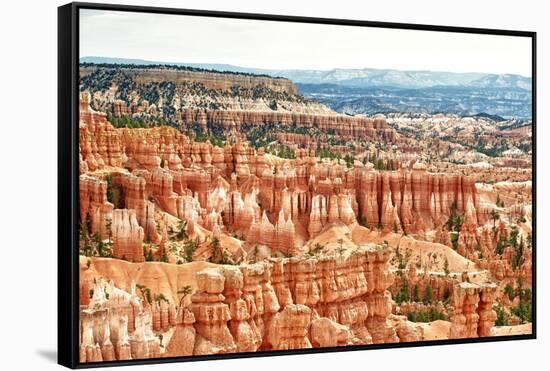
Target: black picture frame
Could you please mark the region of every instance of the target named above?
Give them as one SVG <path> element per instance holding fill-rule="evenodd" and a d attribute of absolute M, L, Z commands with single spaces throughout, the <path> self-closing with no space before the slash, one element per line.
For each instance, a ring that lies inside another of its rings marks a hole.
<path fill-rule="evenodd" d="M 358 20 L 336 19 L 229 12 L 89 3 L 73 2 L 58 8 L 58 279 L 58 363 L 69 368 L 84 368 L 226 359 L 350 351 L 390 348 L 410 347 L 537 339 L 537 293 L 536 201 L 537 75 L 536 61 L 537 37 L 536 32 L 399 23 L 378 22 Z M 267 351 L 167 358 L 143 359 L 127 361 L 109 361 L 94 363 L 79 363 L 79 263 L 78 242 L 79 188 L 78 179 L 79 173 L 78 148 L 79 96 L 78 92 L 79 74 L 79 9 L 88 9 L 231 18 L 339 25 L 345 25 L 386 28 L 494 35 L 531 37 L 532 47 L 532 161 L 532 247 L 533 269 L 532 288 L 533 318 L 531 334 L 492 337 L 437 340 L 387 344 L 379 344 L 326 348 Z"/>

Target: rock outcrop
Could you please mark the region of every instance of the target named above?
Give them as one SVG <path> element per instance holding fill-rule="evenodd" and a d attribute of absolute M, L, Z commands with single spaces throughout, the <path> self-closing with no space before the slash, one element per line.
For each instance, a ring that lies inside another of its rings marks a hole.
<path fill-rule="evenodd" d="M 497 317 L 495 312 L 492 307 L 495 298 L 496 286 L 495 284 L 480 285 L 464 282 L 458 285 L 453 292 L 452 303 L 454 309 L 454 313 L 451 317 L 452 324 L 450 334 L 451 339 L 462 338 L 483 337 L 490 336 L 490 329 L 492 328 Z"/>
<path fill-rule="evenodd" d="M 107 239 L 110 234 L 108 227 L 112 222 L 114 205 L 107 200 L 107 182 L 97 178 L 85 175 L 81 175 L 79 181 L 79 191 L 80 219 L 82 223 L 91 235 L 97 234 L 103 239 Z"/>
<path fill-rule="evenodd" d="M 120 70 L 126 75 L 137 80 L 141 84 L 156 83 L 169 81 L 177 85 L 192 82 L 199 83 L 208 88 L 212 89 L 229 91 L 235 84 L 244 88 L 253 88 L 257 86 L 263 86 L 278 92 L 295 95 L 298 91 L 295 85 L 289 80 L 285 78 L 273 78 L 268 76 L 247 74 L 217 72 L 215 71 L 204 71 L 187 69 L 165 68 L 127 68 L 121 67 Z M 82 78 L 98 70 L 98 66 L 91 65 L 89 66 L 81 66 L 80 71 Z"/>
<path fill-rule="evenodd" d="M 104 226 L 112 213 L 106 198 L 105 184 L 91 178 L 93 173 L 119 164 L 131 172 L 113 172 L 113 187 L 120 187 L 124 207 L 135 210 L 138 223 L 143 230 L 145 240 L 156 242 L 158 237 L 154 214 L 158 208 L 193 225 L 199 224 L 211 230 L 216 225 L 228 228 L 245 237 L 250 246 L 264 245 L 288 255 L 296 254 L 307 240 L 319 233 L 328 224 L 352 225 L 356 222 L 385 231 L 402 231 L 423 236 L 427 230 L 441 228 L 452 212 L 467 216 L 464 226 L 475 233 L 477 227 L 488 220 L 488 214 L 480 200 L 473 182 L 470 178 L 458 175 L 431 174 L 419 163 L 411 170 L 377 172 L 368 166 L 349 169 L 344 165 L 319 162 L 306 150 L 298 151 L 295 159 L 269 163 L 262 149 L 257 151 L 240 142 L 220 148 L 206 143 L 197 143 L 174 129 L 165 126 L 146 129 L 113 129 L 104 117 L 90 109 L 84 99 L 80 129 L 85 140 L 81 145 L 81 169 L 89 178 L 82 177 L 81 202 L 84 206 L 81 217 L 83 222 L 87 212 L 92 218 L 93 231 L 99 230 L 104 239 L 107 233 Z M 372 124 L 376 127 L 384 127 L 377 118 Z"/>
<path fill-rule="evenodd" d="M 177 315 L 173 304 L 162 300 L 149 303 L 137 294 L 135 286 L 130 287 L 133 293 L 128 293 L 101 279 L 80 289 L 92 288 L 92 298 L 85 302 L 82 310 L 81 355 L 83 362 L 113 359 L 130 359 L 179 355 L 204 354 L 318 347 L 394 342 L 400 339 L 388 318 L 391 314 L 391 296 L 387 290 L 393 278 L 387 269 L 389 250 L 381 246 L 371 245 L 354 250 L 315 257 L 274 258 L 254 264 L 238 266 L 217 266 L 196 272 L 196 290 L 190 297 L 190 303 L 179 309 Z M 158 335 L 169 331 L 174 331 L 165 350 L 161 350 Z"/>
<path fill-rule="evenodd" d="M 233 351 L 253 351 L 265 349 L 294 349 L 321 346 L 394 342 L 399 340 L 386 318 L 391 314 L 391 297 L 386 289 L 391 284 L 392 276 L 386 271 L 389 252 L 381 247 L 372 246 L 339 255 L 323 256 L 316 258 L 283 258 L 241 267 L 229 267 L 212 268 L 198 273 L 198 291 L 192 295 L 190 308 L 196 319 L 195 327 L 198 335 L 195 352 L 222 353 Z M 325 329 L 336 336 L 327 339 Z"/>
<path fill-rule="evenodd" d="M 197 122 L 202 123 L 205 128 L 207 123 L 218 126 L 228 131 L 240 131 L 245 126 L 257 126 L 275 123 L 285 125 L 307 128 L 315 127 L 324 132 L 333 132 L 342 137 L 365 138 L 377 139 L 387 142 L 394 142 L 396 138 L 395 131 L 388 127 L 384 119 L 374 119 L 363 117 L 348 116 L 334 113 L 297 113 L 270 111 L 248 111 L 238 110 L 217 111 L 190 109 L 185 109 L 178 117 L 182 122 L 187 123 Z"/>
<path fill-rule="evenodd" d="M 218 132 L 222 130 L 229 133 L 240 133 L 252 127 L 259 127 L 267 125 L 280 125 L 308 129 L 312 128 L 343 137 L 362 139 L 369 138 L 393 143 L 397 136 L 394 130 L 389 127 L 384 118 L 372 118 L 344 115 L 336 112 L 316 101 L 310 100 L 298 94 L 298 88 L 289 80 L 284 78 L 235 73 L 192 70 L 170 67 L 159 68 L 155 67 L 141 68 L 134 66 L 130 68 L 124 67 L 102 66 L 101 71 L 110 70 L 110 75 L 101 74 L 102 84 L 116 86 L 121 83 L 117 76 L 128 83 L 121 90 L 131 87 L 132 91 L 122 95 L 117 89 L 96 91 L 89 99 L 94 107 L 103 111 L 112 113 L 114 117 L 148 117 L 157 115 L 161 112 L 172 122 L 187 128 L 198 125 L 203 132 Z M 81 66 L 82 89 L 97 88 L 93 82 L 99 66 Z M 158 94 L 152 95 L 148 93 L 151 87 L 156 87 L 163 83 L 162 87 L 157 90 Z M 168 106 L 170 113 L 165 110 Z"/>
<path fill-rule="evenodd" d="M 443 225 L 447 220 L 453 209 L 459 214 L 469 214 L 473 223 L 482 224 L 488 220 L 485 210 L 479 199 L 472 179 L 458 175 L 431 174 L 427 172 L 425 168 L 418 166 L 410 172 L 401 171 L 393 172 L 386 172 L 364 171 L 357 175 L 357 197 L 362 218 L 362 222 L 372 227 L 378 226 L 388 231 L 394 230 L 415 233 L 428 229 L 433 229 Z"/>
<path fill-rule="evenodd" d="M 81 172 L 86 171 L 92 171 L 105 166 L 121 167 L 122 163 L 121 153 L 122 153 L 120 134 L 108 122 L 105 114 L 91 109 L 89 105 L 89 96 L 82 94 L 80 101 L 79 144 L 79 150 L 81 157 L 80 168 Z"/>
<path fill-rule="evenodd" d="M 142 244 L 144 237 L 143 228 L 138 224 L 135 210 L 123 209 L 116 209 L 113 212 L 112 234 L 113 232 L 113 257 L 134 262 L 141 262 L 145 261 Z"/>
<path fill-rule="evenodd" d="M 156 330 L 152 320 L 155 312 L 150 306 L 143 303 L 142 299 L 133 293 L 126 292 L 114 286 L 112 282 L 108 283 L 100 279 L 95 281 L 92 297 L 87 306 L 81 307 L 80 316 L 80 362 L 92 362 L 122 360 L 150 358 L 156 358 L 160 356 L 160 342 L 156 334 L 161 329 Z M 170 318 L 166 315 L 164 328 L 175 326 L 175 318 Z M 174 307 L 165 303 L 166 313 L 174 311 Z"/>

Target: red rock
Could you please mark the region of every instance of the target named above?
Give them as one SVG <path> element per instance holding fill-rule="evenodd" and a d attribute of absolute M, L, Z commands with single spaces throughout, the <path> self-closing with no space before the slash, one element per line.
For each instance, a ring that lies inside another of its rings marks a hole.
<path fill-rule="evenodd" d="M 177 324 L 175 331 L 167 347 L 167 351 L 166 352 L 167 356 L 188 356 L 193 355 L 194 349 L 195 347 L 196 331 L 193 325 L 195 323 L 195 319 L 193 313 L 187 309 L 184 309 L 182 316 L 183 317 L 181 322 Z"/>
<path fill-rule="evenodd" d="M 494 284 L 486 285 L 480 285 L 463 282 L 455 287 L 452 298 L 454 313 L 451 318 L 452 325 L 449 337 L 454 339 L 459 338 L 485 336 L 489 336 L 492 328 L 496 319 L 496 314 L 492 309 L 495 297 L 495 291 L 496 287 Z"/>
<path fill-rule="evenodd" d="M 341 325 L 327 318 L 319 318 L 311 322 L 311 329 L 310 329 L 312 345 L 314 347 L 331 347 L 349 345 L 352 340 L 352 335 L 347 326 Z"/>
<path fill-rule="evenodd" d="M 307 335 L 311 319 L 311 309 L 305 305 L 295 304 L 288 304 L 282 311 L 275 314 L 270 321 L 268 329 L 268 341 L 272 349 L 277 350 L 285 350 L 311 348 L 312 346 Z"/>
<path fill-rule="evenodd" d="M 97 232 L 102 239 L 106 239 L 110 236 L 110 232 L 107 227 L 110 220 L 112 223 L 113 213 L 113 204 L 107 201 L 107 182 L 96 178 L 81 174 L 79 191 L 80 195 L 79 199 L 80 203 L 80 219 L 81 223 L 85 223 L 88 218 L 90 223 L 88 232 L 91 236 Z"/>
<path fill-rule="evenodd" d="M 122 151 L 120 137 L 116 130 L 107 122 L 105 114 L 92 110 L 89 106 L 89 97 L 85 94 L 81 94 L 81 100 L 79 128 L 79 149 L 81 157 L 81 162 L 87 165 L 84 167 L 91 171 L 102 168 L 106 166 L 120 167 L 122 163 Z"/>
<path fill-rule="evenodd" d="M 209 354 L 233 352 L 237 350 L 234 340 L 228 327 L 228 323 L 231 318 L 230 310 L 228 305 L 224 303 L 225 298 L 222 294 L 224 288 L 225 278 L 221 272 L 213 269 L 201 271 L 197 276 L 197 281 L 198 289 L 191 297 L 191 304 L 189 308 L 193 313 L 196 320 L 194 327 L 198 335 L 204 339 L 203 344 L 198 344 L 195 350 L 199 352 L 198 354 Z"/>
<path fill-rule="evenodd" d="M 113 257 L 134 262 L 144 262 L 143 248 L 142 245 L 144 237 L 143 228 L 138 225 L 135 210 L 121 209 L 117 209 L 113 211 L 113 222 L 112 226 L 113 232 Z"/>

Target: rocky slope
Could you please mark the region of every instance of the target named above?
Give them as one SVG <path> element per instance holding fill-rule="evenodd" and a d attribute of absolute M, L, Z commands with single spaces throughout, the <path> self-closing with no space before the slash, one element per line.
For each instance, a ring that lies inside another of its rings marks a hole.
<path fill-rule="evenodd" d="M 202 269 L 195 263 L 172 267 L 163 263 L 144 263 L 136 269 L 130 264 L 108 264 L 94 257 L 88 265 L 81 258 L 81 361 L 85 362 L 241 352 L 402 342 L 423 340 L 423 333 L 402 317 L 391 314 L 391 296 L 387 289 L 394 279 L 386 267 L 391 253 L 388 248 L 380 245 L 369 245 L 352 251 L 348 250 L 319 257 L 273 258 L 258 263 L 238 266 L 213 265 Z M 488 336 L 496 316 L 492 310 L 494 286 L 459 283 L 451 283 L 456 309 L 451 322 L 451 337 Z M 179 297 L 174 286 L 155 287 L 158 282 L 173 284 L 189 283 L 190 290 Z M 153 301 L 144 289 L 153 288 Z M 95 280 L 96 275 L 101 275 L 106 280 Z M 118 287 L 128 288 L 128 293 Z"/>
<path fill-rule="evenodd" d="M 142 67 L 129 66 L 117 68 L 111 65 L 111 69 L 116 70 L 122 74 L 126 75 L 137 83 L 143 85 L 168 81 L 172 82 L 177 85 L 189 83 L 199 83 L 207 88 L 221 90 L 229 91 L 233 85 L 238 85 L 246 89 L 250 89 L 259 86 L 264 86 L 277 92 L 286 93 L 290 95 L 296 95 L 298 92 L 295 86 L 290 80 L 283 78 L 275 78 L 267 76 L 249 74 L 220 72 L 188 68 L 154 66 Z M 102 70 L 102 65 L 89 64 L 84 64 L 80 70 L 80 78 L 84 79 L 89 76 Z"/>
<path fill-rule="evenodd" d="M 395 141 L 395 133 L 382 121 L 339 114 L 322 104 L 299 95 L 296 86 L 288 79 L 257 75 L 223 72 L 171 66 L 127 66 L 83 64 L 80 69 L 81 89 L 91 92 L 91 103 L 93 108 L 109 113 L 116 117 L 128 117 L 141 120 L 167 122 L 187 130 L 200 129 L 200 133 L 225 137 L 242 133 L 241 125 L 258 126 L 269 123 L 276 126 L 275 131 L 304 130 L 314 127 L 322 132 L 347 137 L 379 139 L 383 141 Z"/>
<path fill-rule="evenodd" d="M 184 218 L 190 223 L 224 228 L 229 227 L 236 233 L 246 235 L 248 243 L 266 245 L 277 251 L 293 252 L 304 242 L 318 234 L 327 224 L 339 222 L 348 225 L 358 222 L 366 226 L 394 232 L 421 233 L 441 227 L 446 223 L 453 207 L 455 212 L 466 215 L 466 223 L 483 225 L 488 219 L 488 210 L 479 200 L 476 187 L 468 177 L 426 173 L 426 168 L 417 163 L 411 171 L 377 172 L 368 165 L 349 169 L 345 166 L 319 162 L 306 151 L 297 151 L 298 159 L 281 161 L 240 143 L 222 148 L 203 143 L 194 142 L 174 129 L 166 127 L 147 129 L 113 129 L 101 114 L 88 113 L 84 110 L 80 133 L 81 153 L 81 219 L 87 214 L 91 220 L 91 233 L 98 231 L 106 238 L 104 227 L 107 219 L 112 219 L 115 226 L 114 245 L 119 257 L 118 246 L 131 240 L 136 241 L 136 247 L 145 235 L 137 225 L 153 240 L 155 207 L 148 199 L 154 199 L 163 210 L 175 217 Z M 86 176 L 87 172 L 105 170 L 114 167 L 128 169 L 113 171 L 111 183 L 122 190 L 125 205 L 136 212 L 114 213 L 106 197 L 106 179 Z M 129 228 L 118 228 L 120 223 L 125 223 Z"/>

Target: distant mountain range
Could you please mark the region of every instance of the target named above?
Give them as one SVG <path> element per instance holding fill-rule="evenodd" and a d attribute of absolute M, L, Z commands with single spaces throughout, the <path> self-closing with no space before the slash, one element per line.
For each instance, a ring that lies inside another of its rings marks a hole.
<path fill-rule="evenodd" d="M 406 88 L 374 87 L 369 88 L 344 86 L 333 84 L 298 84 L 301 94 L 319 101 L 329 106 L 336 111 L 349 114 L 404 113 L 451 113 L 463 116 L 481 115 L 530 120 L 532 115 L 531 92 L 523 89 L 471 87 L 465 86 L 439 86 L 411 89 Z"/>
<path fill-rule="evenodd" d="M 338 111 L 350 114 L 367 113 L 408 112 L 417 111 L 431 113 L 439 112 L 469 115 L 483 113 L 510 118 L 531 119 L 531 95 L 532 83 L 531 78 L 512 74 L 463 73 L 428 71 L 407 71 L 369 68 L 359 69 L 305 70 L 292 69 L 282 70 L 249 68 L 225 64 L 177 63 L 106 57 L 82 57 L 80 63 L 96 63 L 150 65 L 160 64 L 193 67 L 214 70 L 259 74 L 287 78 L 298 85 L 303 95 L 317 99 Z"/>
<path fill-rule="evenodd" d="M 178 63 L 152 61 L 137 59 L 112 58 L 104 57 L 82 57 L 79 62 L 89 63 L 135 64 L 140 65 L 166 64 L 182 66 L 186 66 L 224 71 L 241 72 L 270 75 L 288 78 L 296 83 L 309 84 L 319 84 L 326 83 L 357 87 L 382 87 L 421 88 L 439 86 L 493 87 L 531 90 L 531 78 L 518 75 L 508 74 L 464 73 L 424 71 L 404 71 L 388 69 L 375 69 L 371 68 L 357 69 L 308 70 L 291 69 L 285 70 L 250 68 L 224 64 Z"/>

